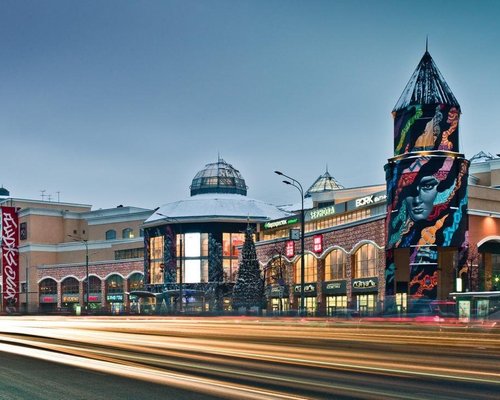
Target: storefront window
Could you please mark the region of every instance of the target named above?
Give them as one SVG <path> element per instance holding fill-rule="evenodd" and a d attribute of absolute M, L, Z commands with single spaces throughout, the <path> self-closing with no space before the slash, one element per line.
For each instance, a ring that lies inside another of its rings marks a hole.
<path fill-rule="evenodd" d="M 305 270 L 304 279 L 305 283 L 309 282 L 311 283 L 317 281 L 317 259 L 311 254 L 304 254 L 304 272 Z M 299 257 L 295 263 L 295 283 L 301 283 L 301 258 Z"/>
<path fill-rule="evenodd" d="M 305 311 L 307 315 L 314 315 L 316 312 L 317 308 L 317 304 L 316 297 L 305 297 L 304 300 L 304 305 Z"/>
<path fill-rule="evenodd" d="M 347 296 L 345 295 L 340 295 L 338 296 L 326 296 L 326 307 L 327 315 L 332 316 L 340 315 L 344 314 L 346 309 L 347 309 Z"/>
<path fill-rule="evenodd" d="M 266 277 L 266 284 L 277 284 L 284 285 L 286 281 L 286 269 L 285 271 L 286 265 L 284 260 L 281 256 L 272 260 L 268 266 Z"/>
<path fill-rule="evenodd" d="M 89 279 L 89 285 L 90 293 L 100 293 L 102 292 L 101 285 L 101 279 L 95 276 L 90 276 Z"/>
<path fill-rule="evenodd" d="M 117 293 L 123 293 L 123 279 L 121 276 L 117 275 L 113 275 L 108 278 L 106 282 L 107 288 L 107 292 L 108 294 Z"/>
<path fill-rule="evenodd" d="M 40 295 L 57 294 L 57 282 L 54 280 L 49 278 L 45 278 L 47 279 L 42 280 L 39 285 L 39 293 Z"/>
<path fill-rule="evenodd" d="M 164 264 L 164 236 L 151 237 L 149 241 L 150 259 L 150 283 L 154 284 L 163 283 L 164 279 L 162 268 Z"/>
<path fill-rule="evenodd" d="M 346 256 L 344 251 L 338 249 L 330 252 L 327 256 L 325 260 L 325 281 L 340 279 L 345 279 L 346 261 Z"/>
<path fill-rule="evenodd" d="M 356 296 L 357 306 L 357 311 L 358 309 L 360 315 L 363 315 L 372 314 L 376 311 L 377 295 L 375 294 L 360 294 Z"/>
<path fill-rule="evenodd" d="M 72 278 L 70 277 L 61 282 L 61 286 L 62 292 L 65 294 L 78 294 L 79 292 L 79 282 L 76 278 Z"/>
<path fill-rule="evenodd" d="M 143 282 L 144 278 L 143 274 L 139 273 L 133 273 L 129 278 L 129 289 L 130 291 L 139 290 L 143 288 Z"/>
<path fill-rule="evenodd" d="M 377 256 L 376 247 L 372 244 L 364 244 L 357 250 L 354 257 L 355 259 L 355 266 L 354 277 L 357 278 L 371 277 L 376 276 L 376 266 Z"/>

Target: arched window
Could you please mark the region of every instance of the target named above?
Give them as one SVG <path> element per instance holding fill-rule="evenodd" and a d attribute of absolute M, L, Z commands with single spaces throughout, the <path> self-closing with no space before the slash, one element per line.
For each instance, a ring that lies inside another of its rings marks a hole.
<path fill-rule="evenodd" d="M 133 238 L 134 237 L 133 232 L 134 231 L 130 228 L 126 228 L 122 230 L 122 238 L 125 239 Z"/>
<path fill-rule="evenodd" d="M 62 281 L 61 286 L 62 293 L 67 294 L 78 294 L 79 292 L 79 282 L 76 278 L 70 277 Z"/>
<path fill-rule="evenodd" d="M 281 257 L 277 257 L 270 261 L 267 267 L 266 282 L 268 284 L 275 284 L 284 285 L 286 282 L 286 265 L 284 259 Z"/>
<path fill-rule="evenodd" d="M 101 279 L 95 276 L 90 276 L 89 279 L 89 283 L 90 293 L 95 293 L 93 294 L 101 293 L 102 291 L 101 283 Z"/>
<path fill-rule="evenodd" d="M 116 231 L 114 230 L 108 230 L 107 232 L 106 230 L 105 236 L 106 240 L 115 240 L 116 238 Z"/>
<path fill-rule="evenodd" d="M 129 278 L 129 287 L 130 291 L 139 290 L 143 288 L 144 279 L 144 275 L 140 273 L 133 273 Z"/>
<path fill-rule="evenodd" d="M 372 244 L 363 244 L 356 252 L 354 258 L 354 264 L 355 268 L 354 273 L 354 277 L 357 278 L 372 277 L 376 276 L 377 251 L 375 246 Z"/>
<path fill-rule="evenodd" d="M 123 279 L 121 276 L 117 275 L 113 275 L 109 277 L 108 277 L 106 281 L 107 293 L 111 294 L 114 293 L 123 293 Z"/>
<path fill-rule="evenodd" d="M 317 281 L 317 261 L 315 257 L 311 254 L 304 254 L 304 272 L 305 270 L 304 279 L 304 283 L 311 283 Z M 295 283 L 301 283 L 301 258 L 299 257 L 295 263 Z"/>
<path fill-rule="evenodd" d="M 325 263 L 325 280 L 327 281 L 332 280 L 345 279 L 346 275 L 345 273 L 346 269 L 346 256 L 344 251 L 337 249 L 332 251 L 326 256 Z"/>
<path fill-rule="evenodd" d="M 57 282 L 51 278 L 47 278 L 42 280 L 39 284 L 39 291 L 40 295 L 53 295 L 57 294 Z"/>

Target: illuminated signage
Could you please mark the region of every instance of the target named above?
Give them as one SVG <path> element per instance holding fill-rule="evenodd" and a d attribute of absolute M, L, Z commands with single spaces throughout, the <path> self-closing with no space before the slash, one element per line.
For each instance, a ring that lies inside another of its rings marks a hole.
<path fill-rule="evenodd" d="M 77 296 L 63 296 L 62 298 L 62 302 L 66 303 L 73 302 L 79 302 L 79 297 Z"/>
<path fill-rule="evenodd" d="M 108 294 L 106 297 L 107 301 L 110 302 L 122 302 L 123 300 L 123 294 Z"/>
<path fill-rule="evenodd" d="M 316 291 L 316 284 L 312 283 L 308 284 L 305 284 L 304 287 L 304 293 L 315 293 Z M 294 288 L 294 292 L 296 293 L 300 293 L 301 291 L 301 285 L 295 285 Z"/>
<path fill-rule="evenodd" d="M 335 214 L 335 206 L 331 205 L 331 206 L 326 207 L 313 210 L 310 211 L 310 220 L 314 220 L 320 218 L 321 218 Z"/>
<path fill-rule="evenodd" d="M 294 224 L 298 222 L 300 218 L 295 217 L 294 218 L 284 219 L 276 221 L 266 222 L 264 225 L 264 229 L 271 229 L 283 226 Z"/>
<path fill-rule="evenodd" d="M 285 251 L 286 257 L 290 258 L 294 256 L 295 254 L 295 245 L 294 241 L 290 241 L 292 240 L 286 242 L 286 247 Z"/>
<path fill-rule="evenodd" d="M 0 231 L 1 253 L 2 275 L 2 286 L 3 290 L 2 297 L 3 307 L 4 311 L 10 314 L 18 311 L 19 305 L 19 294 L 20 290 L 19 279 L 19 229 L 18 216 L 15 207 L 0 207 Z"/>
<path fill-rule="evenodd" d="M 378 286 L 378 278 L 367 278 L 363 279 L 356 279 L 352 281 L 352 286 L 353 290 L 361 291 L 372 290 L 376 289 Z"/>
<path fill-rule="evenodd" d="M 324 289 L 325 293 L 334 294 L 341 293 L 345 294 L 346 292 L 346 281 L 344 280 L 339 280 L 341 281 L 325 282 L 324 285 Z"/>
<path fill-rule="evenodd" d="M 321 253 L 323 250 L 323 235 L 315 235 L 313 238 L 313 249 L 315 253 Z"/>
<path fill-rule="evenodd" d="M 40 302 L 43 303 L 57 303 L 57 297 L 56 295 L 50 296 L 45 295 L 40 297 Z"/>
<path fill-rule="evenodd" d="M 356 199 L 355 202 L 355 206 L 356 208 L 369 205 L 378 203 L 386 200 L 387 196 L 386 194 L 380 194 L 378 195 L 371 195 Z"/>

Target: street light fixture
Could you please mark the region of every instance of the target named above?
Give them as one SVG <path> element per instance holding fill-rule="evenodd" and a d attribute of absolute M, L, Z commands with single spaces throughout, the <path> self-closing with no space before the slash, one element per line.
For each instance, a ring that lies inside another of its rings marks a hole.
<path fill-rule="evenodd" d="M 183 237 L 182 226 L 179 222 L 175 217 L 171 217 L 158 212 L 154 213 L 161 216 L 167 221 L 176 222 L 179 229 L 179 241 L 180 246 L 179 251 L 179 312 L 182 313 L 183 311 L 183 304 L 182 300 L 183 294 L 183 253 L 182 255 L 183 249 Z"/>
<path fill-rule="evenodd" d="M 305 306 L 304 302 L 305 302 L 304 290 L 305 280 L 304 252 L 305 219 L 304 212 L 304 194 L 302 186 L 299 181 L 279 171 L 274 171 L 277 175 L 284 176 L 290 180 L 283 180 L 283 183 L 290 185 L 296 188 L 300 192 L 301 200 L 301 238 L 300 236 L 301 244 L 301 250 L 300 254 L 301 260 L 301 267 L 300 274 L 301 278 L 300 285 L 300 302 L 299 315 L 304 315 Z"/>
<path fill-rule="evenodd" d="M 84 308 L 84 309 L 87 313 L 88 310 L 89 296 L 90 289 L 89 291 L 89 256 L 88 243 L 88 239 L 83 239 L 83 238 L 71 235 L 67 235 L 75 241 L 78 242 L 82 242 L 85 246 L 86 255 L 85 258 L 85 273 L 86 277 L 83 290 Z"/>

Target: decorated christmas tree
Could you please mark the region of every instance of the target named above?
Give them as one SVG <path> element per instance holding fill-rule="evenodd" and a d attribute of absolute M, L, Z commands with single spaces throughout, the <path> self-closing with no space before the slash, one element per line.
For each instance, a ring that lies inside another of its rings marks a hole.
<path fill-rule="evenodd" d="M 253 229 L 248 225 L 245 235 L 245 240 L 242 251 L 237 280 L 233 290 L 233 306 L 235 309 L 244 308 L 248 311 L 253 307 L 261 307 L 263 296 L 263 283 L 260 270 L 253 238 Z"/>

